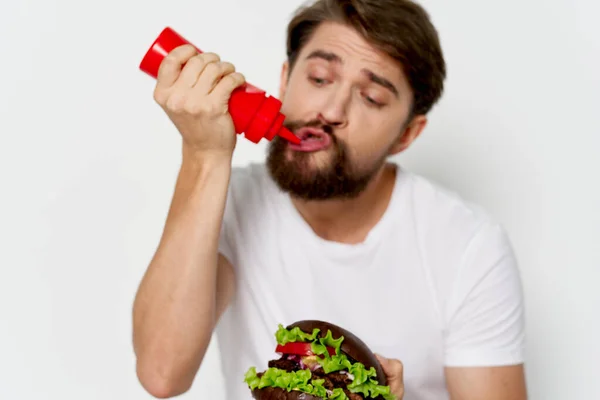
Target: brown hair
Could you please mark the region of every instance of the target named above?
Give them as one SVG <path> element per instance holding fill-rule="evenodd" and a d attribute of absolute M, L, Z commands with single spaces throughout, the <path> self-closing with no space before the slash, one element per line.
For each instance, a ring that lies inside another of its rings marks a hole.
<path fill-rule="evenodd" d="M 303 46 L 310 38 L 320 23 L 327 21 L 343 23 L 355 29 L 369 42 L 399 62 L 401 65 L 414 93 L 412 108 L 412 115 L 427 114 L 441 96 L 446 75 L 446 66 L 437 31 L 431 22 L 428 14 L 420 5 L 410 0 L 318 0 L 311 4 L 300 7 L 288 25 L 287 34 L 287 56 L 291 71 Z"/>

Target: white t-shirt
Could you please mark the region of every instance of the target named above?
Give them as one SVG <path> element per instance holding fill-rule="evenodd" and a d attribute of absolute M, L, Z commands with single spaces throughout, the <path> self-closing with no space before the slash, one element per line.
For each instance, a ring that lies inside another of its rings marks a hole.
<path fill-rule="evenodd" d="M 400 359 L 404 363 L 405 400 L 441 400 L 449 398 L 445 385 L 444 366 L 496 366 L 524 362 L 524 312 L 520 278 L 517 264 L 505 232 L 478 207 L 468 205 L 457 196 L 419 176 L 398 168 L 397 178 L 390 204 L 383 217 L 361 244 L 351 245 L 331 242 L 318 237 L 295 209 L 289 196 L 279 191 L 262 163 L 233 170 L 219 249 L 232 263 L 236 272 L 237 288 L 235 298 L 217 326 L 217 335 L 227 390 L 226 399 L 251 399 L 250 390 L 243 381 L 246 370 L 253 365 L 260 371 L 266 369 L 268 361 L 279 357 L 275 352 L 275 333 L 280 322 L 285 326 L 298 320 L 318 319 L 332 322 L 353 332 L 373 350 L 387 357 Z"/>

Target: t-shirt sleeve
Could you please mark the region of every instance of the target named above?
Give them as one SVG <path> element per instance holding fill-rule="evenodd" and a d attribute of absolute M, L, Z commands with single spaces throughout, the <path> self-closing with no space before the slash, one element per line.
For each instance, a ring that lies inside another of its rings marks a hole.
<path fill-rule="evenodd" d="M 504 230 L 495 224 L 481 230 L 470 242 L 464 255 L 449 303 L 446 323 L 445 342 L 445 366 L 495 366 L 519 364 L 524 362 L 525 331 L 524 304 L 520 275 L 515 255 Z"/>

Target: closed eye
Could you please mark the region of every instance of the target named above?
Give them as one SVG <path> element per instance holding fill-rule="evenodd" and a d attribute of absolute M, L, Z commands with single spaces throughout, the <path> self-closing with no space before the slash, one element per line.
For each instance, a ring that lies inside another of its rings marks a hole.
<path fill-rule="evenodd" d="M 366 96 L 366 101 L 370 104 L 376 107 L 377 108 L 381 108 L 385 105 L 376 101 L 370 97 Z"/>
<path fill-rule="evenodd" d="M 316 84 L 318 86 L 319 86 L 323 85 L 327 83 L 327 80 L 325 79 L 314 77 L 309 77 L 309 80 Z"/>

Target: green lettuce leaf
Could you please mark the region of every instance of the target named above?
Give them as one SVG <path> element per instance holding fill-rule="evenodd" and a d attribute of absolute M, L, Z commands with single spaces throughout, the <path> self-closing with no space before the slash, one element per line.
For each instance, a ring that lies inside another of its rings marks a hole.
<path fill-rule="evenodd" d="M 302 331 L 297 327 L 290 330 L 285 329 L 282 324 L 278 324 L 278 329 L 275 335 L 276 340 L 279 345 L 284 345 L 291 342 L 311 342 L 315 340 L 319 331 L 316 327 L 310 335 Z"/>
<path fill-rule="evenodd" d="M 325 381 L 322 379 L 311 380 L 312 376 L 310 370 L 301 370 L 290 372 L 275 368 L 269 368 L 259 377 L 255 367 L 252 367 L 246 372 L 244 381 L 252 390 L 270 387 L 280 388 L 288 391 L 296 390 L 327 399 L 327 392 L 325 387 L 323 386 Z"/>
<path fill-rule="evenodd" d="M 330 330 L 328 330 L 326 335 L 324 338 L 320 338 L 318 339 L 319 343 L 325 346 L 331 347 L 335 349 L 335 352 L 338 356 L 341 352 L 341 345 L 344 339 L 343 335 L 337 339 L 334 339 Z"/>
<path fill-rule="evenodd" d="M 336 388 L 332 391 L 334 392 L 328 397 L 328 399 L 335 400 L 349 400 L 348 396 L 345 393 L 342 388 Z"/>
<path fill-rule="evenodd" d="M 354 377 L 352 384 L 353 385 L 357 386 L 367 382 L 371 379 L 376 381 L 377 375 L 375 370 L 372 366 L 368 371 L 363 364 L 359 363 L 353 363 L 349 369 L 349 371 Z"/>
<path fill-rule="evenodd" d="M 362 394 L 366 398 L 375 398 L 381 396 L 386 400 L 396 400 L 396 397 L 392 394 L 389 386 L 384 386 L 378 385 L 377 380 L 373 378 L 369 378 L 367 381 L 360 384 L 354 384 L 357 382 L 354 382 L 348 386 L 348 390 L 353 393 L 358 393 Z"/>

